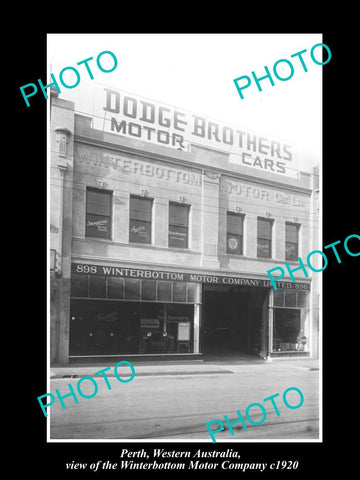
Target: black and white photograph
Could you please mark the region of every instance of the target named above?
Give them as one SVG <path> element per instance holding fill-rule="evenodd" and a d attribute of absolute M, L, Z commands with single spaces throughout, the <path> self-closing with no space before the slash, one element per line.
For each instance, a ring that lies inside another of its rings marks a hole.
<path fill-rule="evenodd" d="M 345 150 L 352 136 L 327 137 L 329 111 L 327 78 L 335 74 L 340 48 L 319 29 L 309 33 L 145 33 L 69 33 L 50 30 L 44 34 L 46 74 L 20 75 L 17 88 L 17 99 L 28 122 L 41 107 L 43 158 L 37 182 L 46 200 L 45 225 L 38 231 L 46 264 L 38 289 L 43 300 L 35 333 L 42 371 L 31 391 L 32 425 L 39 424 L 40 447 L 50 454 L 56 470 L 64 474 L 99 475 L 175 470 L 272 475 L 321 472 L 310 468 L 312 455 L 324 455 L 327 432 L 325 399 L 333 400 L 338 375 L 325 360 L 331 351 L 332 362 L 352 342 L 348 328 L 344 335 L 336 308 L 342 303 L 346 312 L 354 308 L 346 299 L 347 269 L 358 267 L 360 230 L 346 224 L 344 179 Z M 344 111 L 336 116 L 340 124 L 346 116 Z M 344 156 L 335 154 L 340 145 Z"/>
<path fill-rule="evenodd" d="M 50 440 L 114 440 L 238 442 L 257 440 L 321 440 L 320 380 L 321 376 L 321 257 L 318 253 L 321 245 L 321 71 L 331 59 L 331 51 L 319 35 L 247 35 L 184 35 L 48 35 L 48 62 L 54 83 L 49 89 L 49 217 L 50 277 L 49 358 L 51 394 L 40 399 L 48 418 Z"/>

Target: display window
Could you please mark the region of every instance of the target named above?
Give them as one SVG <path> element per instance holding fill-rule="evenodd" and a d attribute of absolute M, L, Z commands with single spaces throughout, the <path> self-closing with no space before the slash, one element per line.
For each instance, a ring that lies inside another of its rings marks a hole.
<path fill-rule="evenodd" d="M 272 352 L 279 352 L 308 351 L 308 338 L 307 333 L 308 329 L 309 307 L 309 293 L 306 291 L 282 290 L 277 290 L 274 294 L 274 301 L 272 337 Z"/>
<path fill-rule="evenodd" d="M 74 298 L 114 299 L 150 301 L 158 302 L 193 303 L 201 303 L 200 296 L 201 284 L 190 282 L 182 282 L 159 280 L 149 280 L 133 278 L 123 278 L 99 275 L 72 274 L 71 279 L 71 297 Z"/>
<path fill-rule="evenodd" d="M 194 304 L 176 304 L 136 302 L 119 302 L 88 300 L 72 300 L 71 305 L 70 328 L 70 356 L 95 355 L 150 354 L 193 353 L 193 344 Z"/>

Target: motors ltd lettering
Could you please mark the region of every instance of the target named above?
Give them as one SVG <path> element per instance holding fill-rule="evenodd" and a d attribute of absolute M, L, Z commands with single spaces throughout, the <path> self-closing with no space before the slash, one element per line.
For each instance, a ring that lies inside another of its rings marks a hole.
<path fill-rule="evenodd" d="M 263 202 L 274 202 L 292 206 L 293 207 L 305 208 L 306 206 L 305 198 L 293 195 L 286 192 L 281 192 L 277 191 L 237 182 L 223 178 L 221 179 L 220 188 L 221 192 L 233 195 L 237 195 L 242 197 L 260 201 Z"/>

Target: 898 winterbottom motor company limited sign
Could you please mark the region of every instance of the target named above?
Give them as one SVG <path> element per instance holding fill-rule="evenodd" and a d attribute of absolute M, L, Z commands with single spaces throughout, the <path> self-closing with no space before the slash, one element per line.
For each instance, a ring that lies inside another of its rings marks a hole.
<path fill-rule="evenodd" d="M 264 279 L 248 278 L 242 277 L 199 273 L 179 272 L 174 272 L 159 270 L 142 269 L 138 268 L 100 265 L 77 263 L 72 263 L 72 274 L 80 274 L 108 276 L 152 280 L 175 281 L 225 285 L 231 285 L 255 287 L 272 287 L 271 281 Z M 297 282 L 282 282 L 276 282 L 277 288 L 282 288 L 304 290 L 310 290 L 310 284 Z"/>

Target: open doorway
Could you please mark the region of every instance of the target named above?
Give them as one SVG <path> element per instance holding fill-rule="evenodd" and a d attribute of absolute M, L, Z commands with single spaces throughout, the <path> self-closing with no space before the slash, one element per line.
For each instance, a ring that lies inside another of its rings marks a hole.
<path fill-rule="evenodd" d="M 258 356 L 263 348 L 263 343 L 267 341 L 266 335 L 268 322 L 268 301 L 269 289 L 233 286 L 203 286 L 203 310 L 202 323 L 203 327 L 202 342 L 202 351 L 204 355 L 248 356 Z"/>

